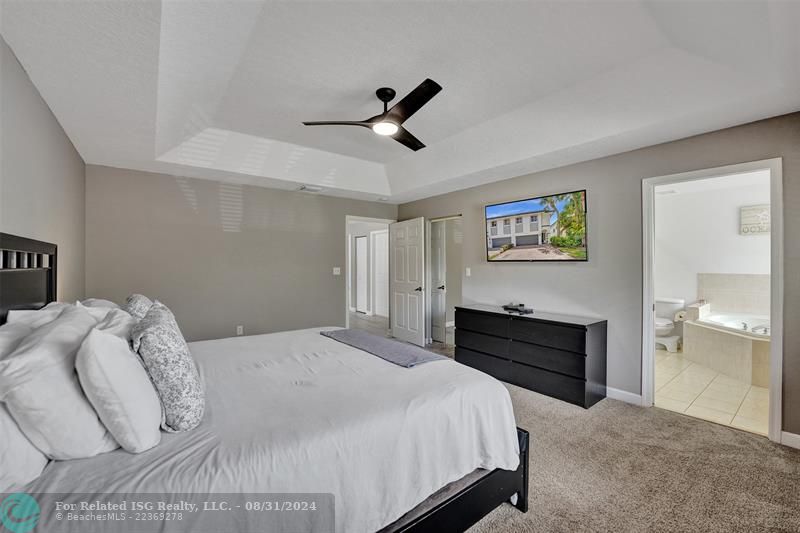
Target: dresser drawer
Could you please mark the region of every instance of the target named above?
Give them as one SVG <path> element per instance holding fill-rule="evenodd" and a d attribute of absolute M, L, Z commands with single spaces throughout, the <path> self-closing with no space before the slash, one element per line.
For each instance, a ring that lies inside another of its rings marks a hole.
<path fill-rule="evenodd" d="M 521 319 L 511 319 L 511 339 L 529 342 L 541 345 L 584 354 L 586 346 L 586 330 L 582 328 L 565 326 L 550 323 Z"/>
<path fill-rule="evenodd" d="M 499 378 L 505 381 L 532 390 L 539 393 L 559 399 L 581 406 L 586 408 L 586 382 L 579 379 L 528 366 L 523 364 L 510 363 L 513 367 L 513 372 L 506 378 Z"/>
<path fill-rule="evenodd" d="M 500 337 L 509 337 L 510 317 L 499 315 L 493 315 L 460 310 L 456 310 L 456 328 L 470 330 L 476 332 L 488 334 Z"/>
<path fill-rule="evenodd" d="M 455 360 L 458 362 L 481 371 L 494 377 L 499 380 L 503 381 L 510 382 L 514 372 L 515 364 L 510 361 L 494 357 L 473 351 L 469 349 L 457 346 L 455 352 Z"/>
<path fill-rule="evenodd" d="M 513 340 L 510 344 L 510 359 L 529 365 L 566 374 L 584 380 L 586 376 L 586 356 L 562 350 L 527 343 Z"/>
<path fill-rule="evenodd" d="M 455 334 L 455 345 L 499 357 L 508 357 L 510 340 L 462 329 L 456 329 Z"/>

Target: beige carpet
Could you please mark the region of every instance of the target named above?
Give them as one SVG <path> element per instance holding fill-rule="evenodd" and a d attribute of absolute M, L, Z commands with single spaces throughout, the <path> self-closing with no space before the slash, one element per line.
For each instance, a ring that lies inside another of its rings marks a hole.
<path fill-rule="evenodd" d="M 587 410 L 509 385 L 518 425 L 531 433 L 529 512 L 524 515 L 508 504 L 498 508 L 471 529 L 470 533 L 606 531 L 610 532 L 685 531 L 719 532 L 800 531 L 800 451 L 771 443 L 766 438 L 656 408 L 645 409 L 607 399 Z"/>

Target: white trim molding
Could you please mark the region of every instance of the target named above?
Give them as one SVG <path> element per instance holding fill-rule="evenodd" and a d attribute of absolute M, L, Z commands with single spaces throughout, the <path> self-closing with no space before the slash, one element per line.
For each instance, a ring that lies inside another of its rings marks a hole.
<path fill-rule="evenodd" d="M 782 432 L 781 435 L 780 443 L 786 446 L 798 449 L 800 449 L 800 434 L 796 434 L 787 432 Z"/>
<path fill-rule="evenodd" d="M 607 387 L 606 395 L 608 399 L 609 398 L 621 401 L 635 405 L 639 406 L 643 406 L 643 399 L 641 395 L 618 389 L 610 387 Z"/>
<path fill-rule="evenodd" d="M 782 158 L 769 159 L 657 177 L 646 178 L 642 180 L 643 274 L 642 325 L 642 406 L 652 406 L 654 399 L 655 350 L 654 341 L 655 328 L 654 323 L 654 254 L 655 222 L 654 198 L 656 186 L 764 170 L 770 170 L 771 240 L 771 325 L 769 415 L 769 439 L 775 442 L 784 442 L 786 433 L 782 433 L 783 318 L 783 289 L 784 285 L 783 264 L 784 243 L 783 238 L 783 227 Z"/>

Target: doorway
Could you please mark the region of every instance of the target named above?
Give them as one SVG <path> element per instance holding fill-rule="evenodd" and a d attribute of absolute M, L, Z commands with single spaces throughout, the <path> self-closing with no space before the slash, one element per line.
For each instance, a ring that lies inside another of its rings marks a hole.
<path fill-rule="evenodd" d="M 775 159 L 643 180 L 643 251 L 644 255 L 642 403 L 766 436 L 779 442 L 781 435 L 782 323 L 782 190 L 781 159 Z"/>
<path fill-rule="evenodd" d="M 363 329 L 377 335 L 386 336 L 390 335 L 388 227 L 392 220 L 350 216 L 346 216 L 346 266 L 345 270 L 346 284 L 346 315 L 345 326 L 349 328 Z"/>
<path fill-rule="evenodd" d="M 438 343 L 451 348 L 454 344 L 455 307 L 461 304 L 461 293 L 462 249 L 463 241 L 462 220 L 461 215 L 431 220 L 430 225 L 430 327 L 431 339 L 433 343 Z"/>

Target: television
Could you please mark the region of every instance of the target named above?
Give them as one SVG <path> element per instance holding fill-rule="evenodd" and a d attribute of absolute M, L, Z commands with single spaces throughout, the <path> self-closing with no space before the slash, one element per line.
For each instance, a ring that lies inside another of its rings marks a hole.
<path fill-rule="evenodd" d="M 569 192 L 490 205 L 485 206 L 485 217 L 487 262 L 587 261 L 587 223 L 586 190 Z"/>

